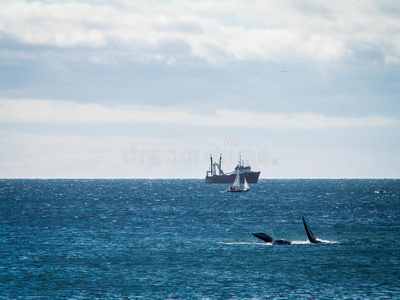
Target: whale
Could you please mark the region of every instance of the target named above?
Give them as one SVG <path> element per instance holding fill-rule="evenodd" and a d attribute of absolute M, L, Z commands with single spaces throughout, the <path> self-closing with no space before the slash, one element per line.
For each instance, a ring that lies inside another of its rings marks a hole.
<path fill-rule="evenodd" d="M 291 242 L 286 240 L 280 239 L 275 240 L 271 237 L 266 234 L 261 232 L 259 233 L 254 233 L 252 232 L 251 234 L 256 237 L 262 240 L 267 243 L 270 243 L 276 245 L 290 245 L 291 243 Z"/>
<path fill-rule="evenodd" d="M 317 240 L 314 235 L 307 223 L 303 215 L 302 218 L 303 223 L 308 239 L 310 242 L 311 243 L 319 243 L 322 241 Z"/>
<path fill-rule="evenodd" d="M 291 245 L 291 242 L 286 240 L 280 239 L 276 239 L 278 240 L 274 240 L 273 243 L 275 245 Z"/>
<path fill-rule="evenodd" d="M 275 240 L 273 238 L 266 234 L 261 232 L 257 233 L 255 233 L 251 232 L 252 235 L 262 240 L 267 243 L 270 243 L 276 245 L 291 245 L 291 242 L 283 239 L 279 239 Z M 303 223 L 308 239 L 310 243 L 321 243 L 321 241 L 317 240 L 314 235 L 307 223 L 303 215 L 302 218 Z"/>
<path fill-rule="evenodd" d="M 254 233 L 252 232 L 251 234 L 256 237 L 268 243 L 272 243 L 273 242 L 273 238 L 264 233 Z"/>

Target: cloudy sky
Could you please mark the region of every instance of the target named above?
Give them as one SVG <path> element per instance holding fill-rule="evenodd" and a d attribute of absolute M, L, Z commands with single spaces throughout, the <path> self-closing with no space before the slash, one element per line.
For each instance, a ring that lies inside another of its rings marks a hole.
<path fill-rule="evenodd" d="M 223 168 L 229 172 L 235 164 L 239 153 L 265 178 L 400 178 L 400 2 L 391 0 L 208 0 L 145 0 L 42 1 L 0 0 L 0 178 L 203 178 L 208 167 L 208 156 L 224 154 Z"/>

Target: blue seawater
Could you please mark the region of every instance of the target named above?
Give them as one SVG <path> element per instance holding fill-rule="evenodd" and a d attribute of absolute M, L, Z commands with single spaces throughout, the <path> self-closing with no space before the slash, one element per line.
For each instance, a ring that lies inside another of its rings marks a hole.
<path fill-rule="evenodd" d="M 15 180 L 2 179 L 0 185 L 0 299 L 288 299 L 379 299 L 400 298 L 400 180 L 263 180 L 252 186 L 250 192 L 241 194 L 225 193 L 226 185 L 206 185 L 203 180 Z M 252 236 L 250 232 L 264 232 L 275 238 L 282 238 L 294 242 L 289 247 L 266 244 Z M 309 244 L 301 219 L 302 214 L 306 218 L 316 237 L 324 241 L 320 244 Z"/>

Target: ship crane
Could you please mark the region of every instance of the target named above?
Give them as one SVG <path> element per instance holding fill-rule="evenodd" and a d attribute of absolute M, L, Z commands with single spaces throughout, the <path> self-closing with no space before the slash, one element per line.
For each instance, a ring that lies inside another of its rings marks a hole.
<path fill-rule="evenodd" d="M 220 154 L 219 163 L 220 164 L 216 164 L 219 170 L 220 174 L 221 175 L 225 175 L 225 174 L 222 169 L 221 167 L 222 159 L 222 154 Z"/>
<path fill-rule="evenodd" d="M 225 175 L 225 174 L 222 169 L 221 164 L 222 166 L 222 154 L 220 154 L 220 156 L 219 163 L 213 162 L 213 159 L 211 154 L 210 157 L 210 163 L 211 163 L 210 167 L 210 171 L 207 171 L 207 176 L 210 175 L 210 176 L 217 175 L 217 168 L 219 173 L 218 175 Z"/>

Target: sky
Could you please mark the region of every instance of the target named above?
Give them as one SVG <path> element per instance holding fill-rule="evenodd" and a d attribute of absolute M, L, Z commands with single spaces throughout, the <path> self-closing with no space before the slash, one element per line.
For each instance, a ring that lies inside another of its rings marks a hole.
<path fill-rule="evenodd" d="M 209 168 L 210 153 L 216 160 L 221 153 L 224 172 L 232 171 L 240 156 L 265 178 L 400 178 L 400 2 L 389 0 L 163 0 L 129 1 L 125 0 L 55 1 L 0 0 L 0 178 L 203 178 Z"/>

